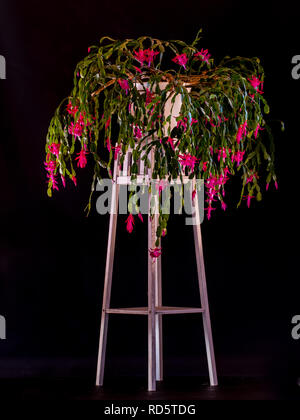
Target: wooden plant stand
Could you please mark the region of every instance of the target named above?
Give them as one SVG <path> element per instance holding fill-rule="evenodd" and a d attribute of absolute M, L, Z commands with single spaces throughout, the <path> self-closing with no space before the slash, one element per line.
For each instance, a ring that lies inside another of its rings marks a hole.
<path fill-rule="evenodd" d="M 197 205 L 193 206 L 193 216 L 196 221 L 193 227 L 201 307 L 175 307 L 163 306 L 162 299 L 161 257 L 152 260 L 148 252 L 148 306 L 131 308 L 110 308 L 110 301 L 116 236 L 119 189 L 119 185 L 130 185 L 130 150 L 125 155 L 122 173 L 119 167 L 119 158 L 115 161 L 113 179 L 111 208 L 106 263 L 102 312 L 96 382 L 97 386 L 103 386 L 108 325 L 109 315 L 114 314 L 121 314 L 144 315 L 148 317 L 148 391 L 156 391 L 156 381 L 163 381 L 162 319 L 162 315 L 197 313 L 202 314 L 206 348 L 210 385 L 214 386 L 218 385 L 211 325 L 207 289 L 201 235 L 199 209 L 197 197 L 195 201 Z M 158 222 L 158 215 L 154 215 L 151 219 L 148 215 L 148 248 L 155 248 L 155 234 Z M 152 169 L 148 169 L 148 174 L 144 175 L 144 161 L 140 160 L 139 165 L 139 174 L 136 182 L 151 183 Z M 153 167 L 154 156 L 152 151 L 150 158 Z"/>

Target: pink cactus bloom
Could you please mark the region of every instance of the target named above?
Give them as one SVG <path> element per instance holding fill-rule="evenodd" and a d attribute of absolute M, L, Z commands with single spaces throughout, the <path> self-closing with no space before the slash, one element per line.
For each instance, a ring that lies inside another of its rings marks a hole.
<path fill-rule="evenodd" d="M 67 112 L 74 117 L 78 110 L 78 107 L 77 106 L 73 106 L 71 102 L 69 101 L 68 105 L 67 106 Z"/>
<path fill-rule="evenodd" d="M 211 54 L 209 54 L 207 49 L 205 50 L 202 48 L 199 52 L 194 55 L 194 57 L 198 58 L 199 59 L 204 62 L 209 63 L 209 60 L 211 56 Z"/>
<path fill-rule="evenodd" d="M 263 89 L 263 83 L 260 79 L 260 78 L 253 75 L 251 79 L 248 78 L 248 80 L 253 88 L 259 93 L 261 94 L 265 93 L 260 89 Z"/>
<path fill-rule="evenodd" d="M 65 188 L 66 187 L 66 183 L 65 178 L 62 174 L 61 176 L 61 180 L 64 187 Z"/>
<path fill-rule="evenodd" d="M 257 124 L 257 126 L 254 132 L 254 136 L 256 140 L 258 136 L 258 133 L 260 130 L 264 130 L 265 129 L 261 127 L 260 124 Z"/>
<path fill-rule="evenodd" d="M 45 167 L 48 172 L 50 172 L 50 173 L 55 171 L 57 165 L 56 161 L 52 160 L 51 160 L 48 162 L 43 163 L 45 164 Z"/>
<path fill-rule="evenodd" d="M 139 49 L 141 50 L 137 51 L 139 52 L 135 51 L 134 50 L 135 58 L 141 65 L 141 67 L 144 63 L 145 59 L 145 55 L 144 50 Z"/>
<path fill-rule="evenodd" d="M 128 94 L 129 89 L 129 85 L 127 80 L 125 79 L 118 79 L 118 82 L 121 88 L 125 91 L 126 95 Z"/>
<path fill-rule="evenodd" d="M 148 67 L 150 67 L 151 63 L 153 63 L 154 58 L 160 53 L 158 51 L 154 51 L 150 49 L 146 49 L 145 51 L 144 49 L 145 60 L 148 64 Z"/>
<path fill-rule="evenodd" d="M 224 163 L 225 161 L 225 160 L 227 157 L 227 152 L 225 147 L 221 148 L 218 151 L 218 161 L 222 160 L 221 159 L 222 157 Z M 228 149 L 229 154 L 231 151 L 231 149 Z"/>
<path fill-rule="evenodd" d="M 236 165 L 239 166 L 243 160 L 245 152 L 246 151 L 238 151 L 234 154 L 233 152 L 231 159 L 233 163 L 234 161 L 238 164 Z"/>
<path fill-rule="evenodd" d="M 185 70 L 186 68 L 186 66 L 188 59 L 185 53 L 184 54 L 178 55 L 177 55 L 171 60 L 174 62 L 177 64 L 178 64 L 184 67 Z"/>
<path fill-rule="evenodd" d="M 227 206 L 225 202 L 223 201 L 222 200 L 221 206 L 224 211 L 226 211 Z"/>
<path fill-rule="evenodd" d="M 194 169 L 195 165 L 198 161 L 198 159 L 190 154 L 181 154 L 183 155 L 179 155 L 179 162 L 184 170 L 187 166 L 192 172 Z"/>
<path fill-rule="evenodd" d="M 72 178 L 71 178 L 75 186 L 77 186 L 77 180 L 75 175 L 72 175 Z"/>
<path fill-rule="evenodd" d="M 208 161 L 204 162 L 202 164 L 202 169 L 205 173 L 207 170 Z"/>
<path fill-rule="evenodd" d="M 174 139 L 170 137 L 169 136 L 166 142 L 168 145 L 169 143 L 173 151 L 175 150 L 174 141 Z"/>
<path fill-rule="evenodd" d="M 210 205 L 207 209 L 206 207 L 207 213 L 207 219 L 210 220 L 211 218 L 211 213 L 214 209 L 215 211 L 215 208 L 212 208 Z"/>
<path fill-rule="evenodd" d="M 266 191 L 268 191 L 269 187 L 269 183 L 267 183 L 266 186 Z"/>
<path fill-rule="evenodd" d="M 181 127 L 181 125 L 184 129 L 185 132 L 187 128 L 187 119 L 185 116 L 183 120 L 178 120 L 177 123 L 177 128 Z"/>
<path fill-rule="evenodd" d="M 155 96 L 155 94 L 151 92 L 147 87 L 146 89 L 146 102 L 145 100 L 146 105 L 150 104 L 153 100 Z"/>
<path fill-rule="evenodd" d="M 111 150 L 111 144 L 110 139 L 111 138 L 107 137 L 105 143 L 106 143 L 106 147 L 110 153 Z"/>
<path fill-rule="evenodd" d="M 246 201 L 247 199 L 247 207 L 250 208 L 251 203 L 251 199 L 255 198 L 255 197 L 250 195 L 250 194 L 247 195 L 243 197 Z"/>
<path fill-rule="evenodd" d="M 149 253 L 151 257 L 153 262 L 156 261 L 154 260 L 161 256 L 162 252 L 162 248 L 159 248 L 157 247 L 153 249 L 151 248 L 149 249 Z"/>
<path fill-rule="evenodd" d="M 50 152 L 58 158 L 61 144 L 59 143 L 52 143 L 48 148 Z"/>
<path fill-rule="evenodd" d="M 143 137 L 143 133 L 141 128 L 137 126 L 134 126 L 133 129 L 133 136 L 138 139 L 141 139 Z"/>
<path fill-rule="evenodd" d="M 86 150 L 86 146 L 84 146 L 78 154 L 77 152 L 77 158 L 76 156 L 75 160 L 78 160 L 77 165 L 78 167 L 83 168 L 87 165 L 87 160 L 86 156 L 87 152 Z"/>
<path fill-rule="evenodd" d="M 257 179 L 257 175 L 256 173 L 252 173 L 248 178 L 247 176 L 246 183 L 246 184 L 253 181 L 253 179 Z"/>
<path fill-rule="evenodd" d="M 276 180 L 275 182 L 275 187 L 277 191 L 278 189 L 278 184 Z"/>
<path fill-rule="evenodd" d="M 247 134 L 247 121 L 244 122 L 244 123 L 239 126 L 236 138 L 238 144 L 240 144 L 240 143 Z"/>
<path fill-rule="evenodd" d="M 75 123 L 75 125 L 72 121 L 68 129 L 69 134 L 74 135 L 76 139 L 76 137 L 81 137 L 84 127 L 79 123 Z"/>
<path fill-rule="evenodd" d="M 143 218 L 142 213 L 141 214 L 139 211 L 138 216 L 142 223 L 143 222 L 144 222 Z"/>
<path fill-rule="evenodd" d="M 114 160 L 116 160 L 118 156 L 118 154 L 121 150 L 121 145 L 115 145 L 117 146 L 113 146 L 112 149 L 114 149 Z"/>
<path fill-rule="evenodd" d="M 139 62 L 141 66 L 144 65 L 144 61 L 150 68 L 150 66 L 153 62 L 154 58 L 160 53 L 158 51 L 154 51 L 150 49 L 141 50 L 141 49 L 137 52 L 138 51 L 134 51 L 135 57 L 135 59 Z"/>
<path fill-rule="evenodd" d="M 109 127 L 111 122 L 111 117 L 109 117 L 105 124 L 105 129 L 106 131 Z"/>
<path fill-rule="evenodd" d="M 198 120 L 193 118 L 191 120 L 191 125 L 198 123 Z"/>
<path fill-rule="evenodd" d="M 128 232 L 128 233 L 132 233 L 134 226 L 134 218 L 132 214 L 129 214 L 129 215 L 125 222 L 126 224 L 126 228 Z"/>
<path fill-rule="evenodd" d="M 224 173 L 224 177 L 227 177 L 228 173 L 230 175 L 231 174 L 229 168 L 228 170 L 228 166 L 226 166 L 223 172 Z"/>
<path fill-rule="evenodd" d="M 57 165 L 56 161 L 52 160 L 48 161 L 50 162 L 45 162 L 45 167 L 47 171 L 48 172 L 47 177 L 49 181 L 47 181 L 52 183 L 52 188 L 56 190 L 59 190 L 57 183 L 56 177 L 54 173 L 55 170 Z"/>

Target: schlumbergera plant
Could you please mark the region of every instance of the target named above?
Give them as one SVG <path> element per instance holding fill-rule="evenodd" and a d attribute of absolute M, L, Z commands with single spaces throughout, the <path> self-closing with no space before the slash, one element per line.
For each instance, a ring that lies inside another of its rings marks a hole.
<path fill-rule="evenodd" d="M 62 101 L 51 120 L 46 143 L 46 169 L 48 173 L 48 196 L 52 195 L 52 190 L 58 190 L 59 178 L 65 187 L 67 177 L 77 184 L 77 174 L 89 163 L 93 165 L 94 171 L 91 190 L 94 191 L 95 183 L 102 179 L 104 169 L 112 177 L 112 164 L 119 155 L 121 165 L 128 147 L 134 148 L 131 177 L 135 179 L 137 172 L 137 161 L 143 156 L 146 171 L 150 164 L 147 156 L 151 149 L 155 149 L 153 178 L 159 180 L 171 179 L 187 175 L 205 180 L 206 190 L 206 210 L 208 220 L 218 201 L 224 211 L 227 205 L 224 200 L 226 183 L 232 176 L 239 175 L 241 179 L 241 193 L 238 206 L 244 199 L 249 207 L 252 199 L 262 200 L 261 179 L 265 180 L 267 190 L 271 181 L 277 184 L 274 168 L 274 146 L 272 136 L 264 115 L 269 113 L 269 107 L 263 95 L 264 72 L 258 58 L 226 57 L 217 65 L 207 50 L 199 47 L 201 30 L 191 45 L 181 41 L 166 41 L 145 37 L 136 39 L 116 40 L 106 37 L 101 39 L 99 45 L 89 47 L 87 56 L 77 64 L 74 74 L 74 86 L 70 95 Z M 171 115 L 164 114 L 166 101 L 170 98 L 175 102 L 176 95 L 181 95 L 182 104 L 175 129 L 170 128 Z M 158 246 L 160 237 L 165 235 L 168 216 L 162 212 L 160 206 L 159 225 L 156 233 Z M 126 221 L 128 232 L 133 230 L 134 216 L 131 211 Z M 161 248 L 149 250 L 153 258 L 161 254 Z M 92 207 L 90 195 L 88 210 Z"/>

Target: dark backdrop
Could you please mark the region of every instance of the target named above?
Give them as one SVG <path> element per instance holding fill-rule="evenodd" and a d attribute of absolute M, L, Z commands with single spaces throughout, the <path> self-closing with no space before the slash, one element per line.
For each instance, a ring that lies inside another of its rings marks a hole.
<path fill-rule="evenodd" d="M 217 60 L 225 55 L 260 56 L 266 72 L 265 93 L 271 107 L 271 118 L 285 120 L 286 132 L 275 131 L 279 190 L 267 192 L 262 203 L 254 203 L 251 209 L 235 209 L 233 204 L 227 212 L 216 211 L 211 221 L 203 224 L 203 238 L 216 353 L 220 375 L 272 375 L 293 380 L 299 373 L 300 343 L 291 339 L 291 318 L 300 312 L 299 294 L 298 217 L 299 104 L 300 82 L 291 78 L 291 58 L 300 52 L 296 2 L 286 1 L 280 5 L 237 1 L 105 1 L 87 0 L 83 2 L 67 0 L 37 1 L 2 0 L 0 12 L 0 52 L 7 60 L 7 80 L 1 80 L 0 149 L 1 211 L 0 250 L 0 313 L 7 319 L 7 340 L 0 341 L 0 376 L 52 375 L 57 376 L 85 374 L 92 378 L 95 370 L 101 309 L 108 221 L 108 216 L 98 216 L 94 210 L 88 219 L 83 212 L 89 193 L 89 170 L 82 171 L 77 189 L 71 185 L 50 199 L 46 196 L 46 175 L 43 167 L 45 138 L 49 121 L 56 106 L 71 90 L 74 65 L 87 53 L 87 48 L 105 35 L 122 38 L 147 34 L 159 38 L 192 40 L 200 26 L 204 32 L 203 47 L 208 48 Z M 163 261 L 164 303 L 171 305 L 197 305 L 199 300 L 191 228 L 184 225 L 184 217 L 171 217 L 168 236 L 165 240 Z M 130 237 L 125 231 L 124 218 L 120 216 L 112 296 L 112 305 L 146 305 L 147 265 L 146 226 L 139 225 Z M 166 374 L 200 374 L 206 372 L 202 326 L 198 315 L 165 317 Z M 108 346 L 108 370 L 117 374 L 146 374 L 147 329 L 146 318 L 115 316 L 110 323 Z"/>

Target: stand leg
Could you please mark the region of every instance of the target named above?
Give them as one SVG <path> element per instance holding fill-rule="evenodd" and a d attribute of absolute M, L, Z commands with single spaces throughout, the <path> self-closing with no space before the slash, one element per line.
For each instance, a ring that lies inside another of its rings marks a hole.
<path fill-rule="evenodd" d="M 112 188 L 112 197 L 110 218 L 109 227 L 109 231 L 107 252 L 106 263 L 102 310 L 99 344 L 98 360 L 97 365 L 96 386 L 102 386 L 103 382 L 105 362 L 107 338 L 108 320 L 109 314 L 106 312 L 110 305 L 110 301 L 112 281 L 113 267 L 116 234 L 118 206 L 119 187 L 117 183 L 118 160 L 116 160 L 114 170 L 114 182 Z"/>
<path fill-rule="evenodd" d="M 151 257 L 148 252 L 148 391 L 156 391 L 156 341 L 155 318 L 155 295 L 156 297 L 155 288 L 155 273 L 157 270 L 157 259 L 153 262 Z M 154 248 L 155 244 L 153 238 L 154 222 L 150 219 L 150 215 L 148 215 L 148 248 Z"/>
<path fill-rule="evenodd" d="M 193 225 L 195 246 L 197 265 L 198 276 L 200 295 L 201 302 L 201 306 L 204 310 L 203 315 L 203 322 L 207 357 L 209 373 L 210 383 L 211 386 L 217 386 L 218 384 L 217 374 L 213 342 L 210 316 L 208 299 L 206 279 L 204 262 L 201 231 L 200 222 L 199 206 L 198 203 L 198 194 L 195 199 L 196 199 L 195 212 L 195 224 Z"/>
<path fill-rule="evenodd" d="M 156 346 L 156 381 L 163 381 L 163 341 L 162 336 L 163 338 L 162 331 L 162 314 L 155 314 L 155 324 Z M 155 306 L 162 306 L 162 294 L 161 271 L 161 255 L 157 260 L 156 268 L 155 273 Z M 155 216 L 155 230 L 157 229 L 158 221 L 158 216 Z M 159 243 L 159 248 L 161 245 Z"/>

